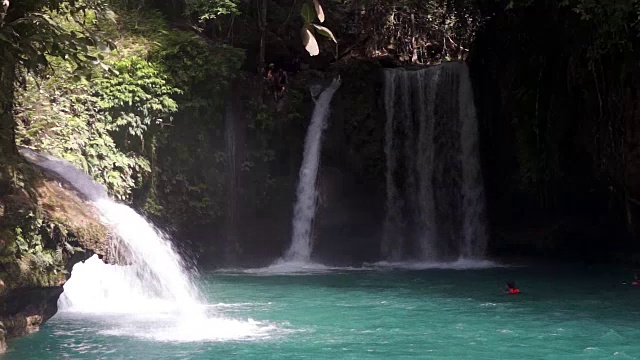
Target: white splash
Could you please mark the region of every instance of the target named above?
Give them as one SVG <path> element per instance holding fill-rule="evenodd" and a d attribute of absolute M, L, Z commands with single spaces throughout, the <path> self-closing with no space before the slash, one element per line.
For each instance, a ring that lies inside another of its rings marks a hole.
<path fill-rule="evenodd" d="M 325 128 L 330 108 L 329 106 L 334 94 L 342 82 L 337 77 L 320 95 L 316 103 L 306 137 L 302 164 L 299 173 L 299 181 L 297 189 L 297 199 L 294 209 L 292 243 L 284 258 L 286 261 L 299 262 L 309 262 L 312 250 L 312 228 L 316 210 L 316 203 L 317 199 L 316 186 L 322 143 L 322 135 Z"/>
<path fill-rule="evenodd" d="M 286 261 L 279 261 L 267 267 L 254 269 L 245 269 L 241 271 L 243 273 L 261 275 L 302 275 L 325 274 L 337 270 L 343 270 L 344 268 L 331 267 L 320 264 L 308 262 Z"/>
<path fill-rule="evenodd" d="M 54 173 L 65 179 L 92 201 L 103 217 L 103 222 L 113 229 L 118 239 L 112 249 L 118 257 L 117 262 L 124 265 L 107 265 L 96 256 L 74 266 L 71 277 L 64 287 L 64 292 L 60 298 L 59 305 L 61 312 L 69 314 L 81 314 L 103 319 L 113 328 L 102 331 L 106 334 L 137 337 L 161 341 L 196 341 L 252 338 L 265 336 L 274 326 L 254 321 L 242 321 L 223 318 L 207 312 L 207 307 L 193 281 L 193 274 L 189 270 L 167 236 L 126 205 L 120 204 L 108 198 L 103 186 L 96 183 L 88 176 L 67 162 L 47 155 L 39 154 L 27 149 L 19 150 L 27 160 Z"/>
<path fill-rule="evenodd" d="M 381 270 L 386 269 L 411 270 L 429 270 L 433 269 L 444 270 L 475 270 L 506 267 L 510 267 L 510 266 L 487 260 L 467 259 L 462 258 L 457 260 L 448 262 L 415 261 L 401 261 L 397 262 L 383 261 L 371 264 L 367 264 L 366 266 L 371 269 Z"/>
<path fill-rule="evenodd" d="M 248 321 L 241 321 L 221 318 L 219 319 L 200 319 L 199 321 L 183 322 L 178 324 L 157 322 L 148 323 L 147 326 L 141 326 L 144 322 L 135 322 L 105 330 L 99 331 L 99 334 L 115 336 L 132 336 L 138 339 L 165 342 L 204 342 L 238 340 L 252 340 L 270 338 L 274 332 L 279 331 L 275 325 L 269 325 L 249 319 Z"/>
<path fill-rule="evenodd" d="M 139 314 L 170 313 L 175 312 L 175 302 L 158 297 L 148 293 L 143 286 L 133 286 L 131 284 L 141 282 L 134 265 L 121 266 L 105 264 L 95 255 L 84 262 L 78 263 L 73 267 L 72 276 L 64 286 L 64 292 L 59 301 L 59 306 L 62 311 L 68 311 L 88 313 L 132 313 Z"/>
<path fill-rule="evenodd" d="M 287 262 L 283 261 L 277 262 L 267 267 L 250 269 L 226 269 L 218 270 L 219 273 L 238 274 L 247 274 L 260 276 L 289 275 L 299 275 L 303 276 L 314 275 L 321 275 L 351 272 L 363 272 L 396 270 L 477 270 L 494 268 L 513 267 L 519 267 L 522 265 L 504 264 L 488 260 L 468 259 L 458 259 L 458 260 L 446 262 L 428 261 L 383 261 L 372 263 L 364 263 L 361 267 L 347 266 L 330 266 L 314 263 L 292 262 Z"/>

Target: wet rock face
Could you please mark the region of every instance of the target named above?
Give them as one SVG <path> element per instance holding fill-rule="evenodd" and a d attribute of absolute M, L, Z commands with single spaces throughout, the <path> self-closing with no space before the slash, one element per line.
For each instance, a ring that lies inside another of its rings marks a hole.
<path fill-rule="evenodd" d="M 325 167 L 320 172 L 318 182 L 318 209 L 314 226 L 314 258 L 324 263 L 333 264 L 341 266 L 377 261 L 379 257 L 381 226 L 383 222 L 384 209 L 382 199 L 369 184 L 363 183 L 355 174 L 337 168 Z"/>
<path fill-rule="evenodd" d="M 74 264 L 97 254 L 108 261 L 109 231 L 99 220 L 99 216 L 90 202 L 80 196 L 70 185 L 27 164 L 20 164 L 18 168 L 24 183 L 0 194 L 0 269 L 0 352 L 7 348 L 4 339 L 23 336 L 39 330 L 40 326 L 57 312 L 57 302 Z"/>
<path fill-rule="evenodd" d="M 338 65 L 333 69 L 341 75 L 343 82 L 332 100 L 331 113 L 325 135 L 320 171 L 318 179 L 318 192 L 319 200 L 314 231 L 314 258 L 319 261 L 338 265 L 348 265 L 379 260 L 380 238 L 384 216 L 385 192 L 385 168 L 384 135 L 385 124 L 383 64 L 377 61 L 362 60 L 346 62 Z"/>
<path fill-rule="evenodd" d="M 7 351 L 6 338 L 6 331 L 3 323 L 1 321 L 0 323 L 0 354 L 2 354 Z"/>
<path fill-rule="evenodd" d="M 57 313 L 57 301 L 63 290 L 62 286 L 53 286 L 55 287 L 18 289 L 9 292 L 0 298 L 0 319 L 4 325 L 5 336 L 9 338 L 24 336 L 39 330 L 40 325 Z"/>

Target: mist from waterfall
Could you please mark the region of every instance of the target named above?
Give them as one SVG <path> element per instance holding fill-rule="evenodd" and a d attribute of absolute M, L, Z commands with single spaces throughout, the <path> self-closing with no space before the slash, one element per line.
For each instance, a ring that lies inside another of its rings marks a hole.
<path fill-rule="evenodd" d="M 317 196 L 316 187 L 322 144 L 322 135 L 327 124 L 327 120 L 330 110 L 330 103 L 334 94 L 341 84 L 340 79 L 334 79 L 330 85 L 323 90 L 316 101 L 311 121 L 307 131 L 304 149 L 303 159 L 299 174 L 299 180 L 297 188 L 297 196 L 292 223 L 292 235 L 291 244 L 284 257 L 285 262 L 295 262 L 304 263 L 309 262 L 312 251 L 312 228 L 316 210 Z"/>
<path fill-rule="evenodd" d="M 387 212 L 384 228 L 384 236 L 381 250 L 384 259 L 390 261 L 418 260 L 423 261 L 447 261 L 459 258 L 483 258 L 486 246 L 485 209 L 484 190 L 480 165 L 479 134 L 472 89 L 467 66 L 462 63 L 446 63 L 441 65 L 419 70 L 385 69 L 385 96 L 386 120 L 385 135 Z"/>

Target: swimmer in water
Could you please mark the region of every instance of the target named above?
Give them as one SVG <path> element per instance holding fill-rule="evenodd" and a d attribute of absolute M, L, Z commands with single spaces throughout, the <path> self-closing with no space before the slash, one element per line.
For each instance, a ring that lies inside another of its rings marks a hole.
<path fill-rule="evenodd" d="M 519 294 L 520 292 L 520 290 L 515 286 L 515 282 L 511 281 L 508 281 L 506 284 L 504 292 L 510 294 Z"/>
<path fill-rule="evenodd" d="M 634 279 L 632 283 L 631 284 L 635 286 L 640 286 L 640 280 L 637 273 L 634 273 Z"/>

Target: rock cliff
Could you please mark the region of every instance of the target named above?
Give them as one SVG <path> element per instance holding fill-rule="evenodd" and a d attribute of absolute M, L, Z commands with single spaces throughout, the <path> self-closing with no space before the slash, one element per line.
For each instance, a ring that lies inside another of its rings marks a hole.
<path fill-rule="evenodd" d="M 40 325 L 57 313 L 57 302 L 74 264 L 96 254 L 104 258 L 109 254 L 110 235 L 91 204 L 63 180 L 50 175 L 27 163 L 18 163 L 13 169 L 12 177 L 1 187 L 0 196 L 0 352 L 6 350 L 6 339 L 22 336 L 38 330 Z"/>

